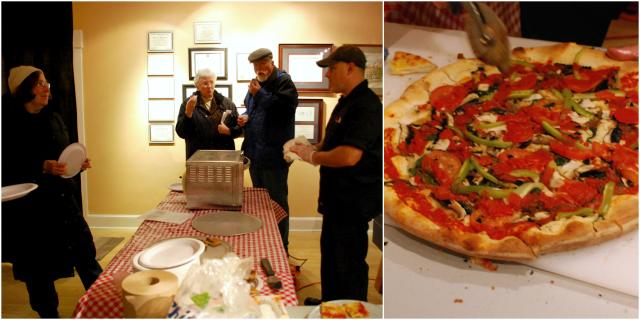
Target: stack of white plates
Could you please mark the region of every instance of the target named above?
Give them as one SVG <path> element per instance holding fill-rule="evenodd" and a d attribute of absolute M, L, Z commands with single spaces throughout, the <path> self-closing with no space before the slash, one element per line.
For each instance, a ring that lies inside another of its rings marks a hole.
<path fill-rule="evenodd" d="M 148 270 L 164 270 L 174 273 L 181 282 L 192 264 L 200 264 L 200 257 L 205 249 L 205 244 L 200 240 L 193 238 L 174 238 L 159 242 L 134 255 L 133 260 L 134 269 L 141 271 Z"/>

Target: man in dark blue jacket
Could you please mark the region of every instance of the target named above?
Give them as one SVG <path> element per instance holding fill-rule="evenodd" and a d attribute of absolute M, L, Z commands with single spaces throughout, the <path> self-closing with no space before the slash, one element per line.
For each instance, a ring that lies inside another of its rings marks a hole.
<path fill-rule="evenodd" d="M 290 76 L 286 72 L 275 67 L 272 52 L 268 49 L 262 48 L 256 50 L 249 55 L 249 61 L 253 64 L 256 78 L 251 80 L 248 91 L 244 101 L 247 111 L 238 118 L 238 124 L 244 128 L 244 141 L 241 147 L 245 155 L 251 160 L 250 173 L 253 186 L 267 189 L 271 198 L 281 206 L 287 213 L 287 217 L 278 224 L 284 247 L 288 247 L 289 214 L 287 181 L 290 164 L 285 161 L 283 155 L 283 144 L 294 137 L 295 110 L 298 103 L 298 95 L 297 90 Z"/>

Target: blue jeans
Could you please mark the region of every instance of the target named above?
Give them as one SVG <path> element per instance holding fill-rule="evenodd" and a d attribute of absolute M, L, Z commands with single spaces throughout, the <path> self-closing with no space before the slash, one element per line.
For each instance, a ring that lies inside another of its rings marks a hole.
<path fill-rule="evenodd" d="M 321 279 L 322 301 L 328 301 L 342 299 L 349 299 L 367 301 L 368 279 L 368 273 L 369 269 L 366 259 L 368 248 L 368 219 L 354 215 L 353 212 L 331 212 L 330 216 L 324 213 L 320 243 L 321 247 Z"/>
<path fill-rule="evenodd" d="M 288 215 L 283 220 L 278 223 L 278 227 L 285 250 L 288 252 L 289 215 L 288 194 L 288 177 L 289 167 L 276 169 L 267 169 L 250 167 L 249 169 L 252 182 L 254 187 L 265 188 L 267 189 L 271 199 L 278 203 Z"/>

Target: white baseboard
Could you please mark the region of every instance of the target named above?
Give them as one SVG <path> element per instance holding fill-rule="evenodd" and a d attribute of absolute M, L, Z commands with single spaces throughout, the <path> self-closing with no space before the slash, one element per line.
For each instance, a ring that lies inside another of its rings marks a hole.
<path fill-rule="evenodd" d="M 140 215 L 130 214 L 88 214 L 86 217 L 87 222 L 92 229 L 102 229 L 106 228 L 113 229 L 137 229 L 142 222 Z M 292 217 L 290 220 L 290 231 L 321 231 L 322 219 L 321 217 Z"/>

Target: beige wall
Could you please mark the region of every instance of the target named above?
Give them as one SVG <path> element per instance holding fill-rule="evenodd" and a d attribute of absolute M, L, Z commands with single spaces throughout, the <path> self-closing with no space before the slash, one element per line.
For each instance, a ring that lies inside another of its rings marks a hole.
<path fill-rule="evenodd" d="M 74 29 L 83 31 L 84 48 L 83 55 L 86 144 L 93 167 L 87 174 L 90 214 L 140 214 L 154 207 L 168 192 L 167 185 L 177 181 L 185 166 L 184 141 L 176 135 L 174 145 L 166 146 L 149 145 L 148 139 L 146 65 L 147 61 L 147 31 L 173 30 L 174 40 L 176 115 L 182 99 L 181 85 L 188 83 L 188 47 L 228 47 L 228 81 L 218 80 L 219 84 L 233 84 L 233 99 L 239 107 L 246 92 L 246 83 L 236 83 L 236 52 L 249 52 L 258 47 L 269 47 L 277 57 L 278 43 L 332 43 L 338 46 L 345 43 L 382 44 L 382 3 L 272 3 L 158 2 L 136 3 L 114 2 L 109 3 L 73 2 Z M 293 216 L 315 216 L 318 191 L 318 169 L 305 163 L 293 163 L 289 176 L 289 202 Z M 193 21 L 222 21 L 222 43 L 217 45 L 194 45 L 193 40 Z M 325 95 L 325 122 L 337 101 L 337 96 Z M 245 185 L 251 184 L 246 172 Z M 308 94 L 300 94 L 304 97 L 315 97 Z"/>

